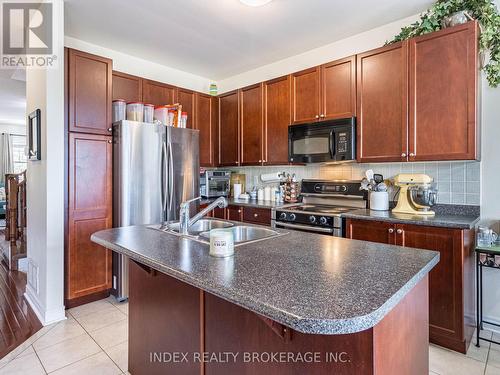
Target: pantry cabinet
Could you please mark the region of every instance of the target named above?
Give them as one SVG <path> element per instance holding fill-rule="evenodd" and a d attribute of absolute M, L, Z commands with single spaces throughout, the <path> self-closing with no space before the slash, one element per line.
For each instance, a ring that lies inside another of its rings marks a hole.
<path fill-rule="evenodd" d="M 176 87 L 159 82 L 148 80 L 143 79 L 143 96 L 142 101 L 145 103 L 150 103 L 156 106 L 162 105 L 173 104 L 176 102 Z"/>
<path fill-rule="evenodd" d="M 65 260 L 65 306 L 70 307 L 87 302 L 86 297 L 100 293 L 106 293 L 112 287 L 112 260 L 111 251 L 90 241 L 91 234 L 97 231 L 112 228 L 112 137 L 108 136 L 79 133 L 69 133 L 68 162 L 69 166 L 68 175 L 68 233 Z"/>
<path fill-rule="evenodd" d="M 218 126 L 217 117 L 217 100 L 218 99 L 205 94 L 197 93 L 195 95 L 195 113 L 194 128 L 199 130 L 200 147 L 199 148 L 200 166 L 205 167 L 215 167 L 217 164 L 217 154 L 218 134 L 217 130 Z"/>
<path fill-rule="evenodd" d="M 407 161 L 408 109 L 407 83 L 408 65 L 407 61 L 408 51 L 408 45 L 406 41 L 357 55 L 357 161 L 362 162 L 384 162 Z"/>
<path fill-rule="evenodd" d="M 69 131 L 105 135 L 110 134 L 112 118 L 111 113 L 112 91 L 112 60 L 69 48 L 67 56 L 68 60 L 67 82 L 68 96 L 67 100 L 68 106 L 68 127 Z"/>
<path fill-rule="evenodd" d="M 219 96 L 219 166 L 236 166 L 240 165 L 240 139 L 239 116 L 239 94 L 236 90 Z"/>
<path fill-rule="evenodd" d="M 240 127 L 241 149 L 241 165 L 260 165 L 263 161 L 263 148 L 265 139 L 263 125 L 263 84 L 258 84 L 239 90 L 240 96 Z"/>
<path fill-rule="evenodd" d="M 436 251 L 440 252 L 440 261 L 429 274 L 429 336 L 431 342 L 460 352 L 465 353 L 472 336 L 474 328 L 474 279 L 474 264 L 473 245 L 474 231 L 450 228 L 432 227 L 421 225 L 399 224 L 375 221 L 348 219 L 346 234 L 347 238 Z"/>
<path fill-rule="evenodd" d="M 182 105 L 182 112 L 187 112 L 188 117 L 187 122 L 187 128 L 193 129 L 193 125 L 196 121 L 196 114 L 195 109 L 196 95 L 194 91 L 180 88 L 176 88 L 176 102 Z"/>
<path fill-rule="evenodd" d="M 292 123 L 294 124 L 312 122 L 320 119 L 320 81 L 321 69 L 319 66 L 291 74 L 292 86 L 291 100 L 292 102 Z"/>
<path fill-rule="evenodd" d="M 409 44 L 409 80 L 410 93 L 409 98 L 409 161 L 450 160 L 477 159 L 478 128 L 476 123 L 477 113 L 478 64 L 477 52 L 478 26 L 476 22 L 469 23 L 410 39 Z"/>
<path fill-rule="evenodd" d="M 113 71 L 112 76 L 112 100 L 122 99 L 127 102 L 142 101 L 142 79 L 139 77 L 123 73 L 117 71 Z"/>
<path fill-rule="evenodd" d="M 290 100 L 291 80 L 290 76 L 285 76 L 268 81 L 263 83 L 264 101 L 264 133 L 265 137 L 264 146 L 264 158 L 263 163 L 266 165 L 271 165 L 288 164 L 288 128 L 291 122 L 290 109 Z"/>

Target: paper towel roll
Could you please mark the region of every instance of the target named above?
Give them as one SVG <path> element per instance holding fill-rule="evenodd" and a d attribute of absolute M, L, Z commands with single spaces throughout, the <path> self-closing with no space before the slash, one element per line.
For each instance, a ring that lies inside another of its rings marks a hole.
<path fill-rule="evenodd" d="M 276 182 L 280 180 L 281 173 L 279 172 L 275 172 L 277 173 L 262 174 L 261 173 L 260 178 L 262 182 Z"/>
<path fill-rule="evenodd" d="M 242 185 L 240 184 L 234 184 L 233 187 L 233 198 L 238 199 L 240 197 L 242 189 Z"/>

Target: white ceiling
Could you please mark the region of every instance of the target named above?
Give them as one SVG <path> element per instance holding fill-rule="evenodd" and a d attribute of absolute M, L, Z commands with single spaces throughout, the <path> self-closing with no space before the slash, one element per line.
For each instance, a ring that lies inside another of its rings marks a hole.
<path fill-rule="evenodd" d="M 12 125 L 25 126 L 26 110 L 26 85 L 24 75 L 22 72 L 11 70 L 4 70 L 0 69 L 0 125 Z"/>
<path fill-rule="evenodd" d="M 220 80 L 274 62 L 423 11 L 434 2 L 429 0 L 358 0 L 354 1 L 328 0 L 275 0 L 261 7 L 251 7 L 241 4 L 239 0 L 144 0 L 140 1 L 108 0 L 65 0 L 65 34 L 72 37 L 215 80 Z"/>

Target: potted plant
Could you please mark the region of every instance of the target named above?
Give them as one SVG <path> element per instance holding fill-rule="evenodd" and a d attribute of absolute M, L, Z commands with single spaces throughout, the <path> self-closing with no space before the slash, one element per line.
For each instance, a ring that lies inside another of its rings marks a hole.
<path fill-rule="evenodd" d="M 402 28 L 400 33 L 387 43 L 388 44 L 408 39 L 417 36 L 440 30 L 442 28 L 464 20 L 464 16 L 477 20 L 481 28 L 479 43 L 480 53 L 489 55 L 489 60 L 483 66 L 486 76 L 488 82 L 491 87 L 498 87 L 500 83 L 500 14 L 496 6 L 492 0 L 439 0 L 425 12 L 421 14 L 420 19 L 412 24 Z"/>

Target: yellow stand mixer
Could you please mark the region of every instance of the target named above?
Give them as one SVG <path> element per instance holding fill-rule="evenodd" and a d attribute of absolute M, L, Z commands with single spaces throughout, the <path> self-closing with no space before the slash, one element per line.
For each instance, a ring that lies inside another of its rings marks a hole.
<path fill-rule="evenodd" d="M 436 203 L 437 195 L 437 190 L 433 184 L 433 178 L 424 174 L 399 174 L 394 179 L 395 186 L 400 188 L 398 201 L 396 207 L 391 211 L 394 213 L 400 213 L 416 215 L 433 215 L 436 213 L 429 209 Z"/>

